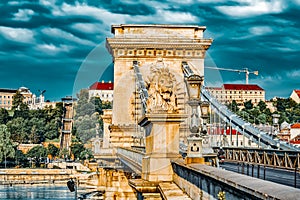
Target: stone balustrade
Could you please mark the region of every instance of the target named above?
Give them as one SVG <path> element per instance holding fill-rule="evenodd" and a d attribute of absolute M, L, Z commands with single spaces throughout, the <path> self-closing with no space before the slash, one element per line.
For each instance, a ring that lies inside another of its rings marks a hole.
<path fill-rule="evenodd" d="M 145 155 L 145 153 L 137 150 L 135 149 L 119 147 L 117 150 L 117 153 L 119 157 L 122 161 L 124 163 L 127 165 L 137 173 L 140 174 L 142 169 L 142 162 L 143 158 Z"/>

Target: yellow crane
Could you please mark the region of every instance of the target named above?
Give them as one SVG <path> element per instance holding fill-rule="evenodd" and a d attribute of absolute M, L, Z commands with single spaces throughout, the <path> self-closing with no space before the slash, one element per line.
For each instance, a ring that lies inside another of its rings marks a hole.
<path fill-rule="evenodd" d="M 241 70 L 237 69 L 230 69 L 226 68 L 210 67 L 205 67 L 205 69 L 221 70 L 227 71 L 231 71 L 241 73 L 245 73 L 246 77 L 246 84 L 248 84 L 249 78 L 249 74 L 251 74 L 258 75 L 258 71 L 249 71 L 248 68 L 240 69 Z"/>

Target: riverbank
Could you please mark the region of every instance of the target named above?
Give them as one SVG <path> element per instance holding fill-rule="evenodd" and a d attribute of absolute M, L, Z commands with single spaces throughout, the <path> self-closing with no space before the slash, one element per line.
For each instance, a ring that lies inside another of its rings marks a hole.
<path fill-rule="evenodd" d="M 19 169 L 0 169 L 0 185 L 24 184 L 41 184 L 66 183 L 66 181 L 73 177 L 78 175 L 78 172 L 74 170 L 70 169 L 37 169 L 21 168 Z"/>

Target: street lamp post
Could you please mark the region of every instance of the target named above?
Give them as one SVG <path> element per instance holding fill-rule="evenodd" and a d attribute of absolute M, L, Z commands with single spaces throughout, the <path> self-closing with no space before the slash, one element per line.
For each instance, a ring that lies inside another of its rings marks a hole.
<path fill-rule="evenodd" d="M 207 134 L 206 125 L 206 120 L 208 117 L 208 105 L 207 107 L 205 103 L 201 108 L 203 107 L 203 111 L 201 110 L 201 114 L 206 118 L 202 120 L 205 124 L 205 129 L 202 128 L 201 133 L 200 130 L 200 121 L 199 108 L 201 97 L 200 95 L 201 89 L 203 82 L 203 76 L 194 75 L 190 75 L 184 79 L 187 88 L 188 96 L 188 105 L 190 105 L 192 112 L 190 120 L 190 127 L 189 125 L 190 132 L 189 136 L 187 138 L 188 144 L 188 148 L 186 160 L 187 163 L 199 162 L 200 161 L 201 163 L 202 153 L 202 148 L 203 134 Z M 197 159 L 199 158 L 200 160 Z"/>
<path fill-rule="evenodd" d="M 272 130 L 272 135 L 276 135 L 275 136 L 277 135 L 278 127 L 278 123 L 280 116 L 279 114 L 272 114 L 273 122 L 274 130 L 275 128 L 274 133 Z"/>
<path fill-rule="evenodd" d="M 188 95 L 189 99 L 187 103 L 191 106 L 192 110 L 191 118 L 190 131 L 193 133 L 197 133 L 199 132 L 200 122 L 198 108 L 200 104 L 200 94 L 203 81 L 203 77 L 196 75 L 190 75 L 190 76 L 185 78 L 185 81 L 187 88 Z"/>
<path fill-rule="evenodd" d="M 202 129 L 201 131 L 202 135 L 207 135 L 207 122 L 208 116 L 209 106 L 209 102 L 205 101 L 202 101 L 200 105 L 201 111 L 201 117 L 203 120 L 203 124 Z"/>

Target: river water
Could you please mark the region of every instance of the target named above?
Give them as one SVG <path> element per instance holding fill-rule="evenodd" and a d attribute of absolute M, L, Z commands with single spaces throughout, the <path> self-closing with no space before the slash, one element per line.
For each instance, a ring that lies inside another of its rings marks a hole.
<path fill-rule="evenodd" d="M 66 185 L 15 185 L 11 186 L 7 185 L 0 185 L 0 199 L 11 200 L 16 200 L 14 199 L 23 200 L 32 200 L 30 199 L 43 200 L 45 199 L 50 200 L 74 200 L 75 195 L 74 192 L 70 192 L 67 187 Z"/>

